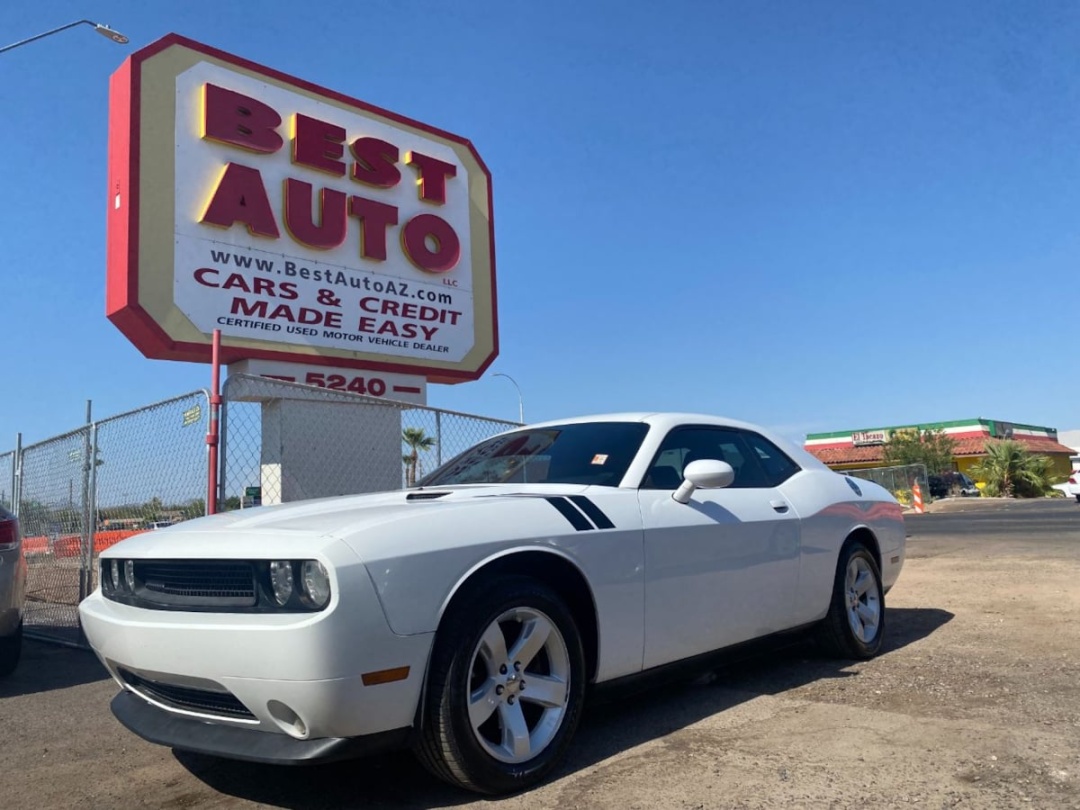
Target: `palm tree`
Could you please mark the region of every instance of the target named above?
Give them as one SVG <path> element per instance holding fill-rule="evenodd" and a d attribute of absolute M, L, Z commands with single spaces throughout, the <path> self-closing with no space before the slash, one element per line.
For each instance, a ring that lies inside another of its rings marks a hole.
<path fill-rule="evenodd" d="M 988 441 L 985 446 L 986 455 L 969 471 L 977 478 L 986 483 L 986 494 L 993 496 L 998 495 L 1006 497 L 1036 497 L 1044 495 L 1050 488 L 1055 479 L 1052 460 L 1047 456 L 1033 454 L 1020 443 L 1013 440 Z"/>
<path fill-rule="evenodd" d="M 435 439 L 426 435 L 423 429 L 407 427 L 402 431 L 402 442 L 409 448 L 410 452 L 402 457 L 405 466 L 406 486 L 410 487 L 414 486 L 419 477 L 419 472 L 421 468 L 419 456 L 420 451 L 427 451 L 434 447 L 436 443 Z"/>

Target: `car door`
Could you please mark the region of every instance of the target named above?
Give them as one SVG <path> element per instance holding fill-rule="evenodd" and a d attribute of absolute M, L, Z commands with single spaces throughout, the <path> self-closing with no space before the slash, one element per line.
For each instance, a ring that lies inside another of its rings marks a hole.
<path fill-rule="evenodd" d="M 645 545 L 645 668 L 657 666 L 784 629 L 791 625 L 799 568 L 799 519 L 793 507 L 777 487 L 779 474 L 770 474 L 774 459 L 764 460 L 760 442 L 784 455 L 761 436 L 729 427 L 684 426 L 673 429 L 665 438 L 639 490 Z M 716 459 L 730 463 L 735 471 L 735 480 L 727 489 L 696 489 L 689 503 L 683 505 L 672 498 L 686 464 L 699 459 Z"/>

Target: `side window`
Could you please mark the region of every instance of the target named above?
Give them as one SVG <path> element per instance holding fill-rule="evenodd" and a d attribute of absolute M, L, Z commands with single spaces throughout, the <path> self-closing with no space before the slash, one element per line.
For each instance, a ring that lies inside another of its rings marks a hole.
<path fill-rule="evenodd" d="M 771 442 L 758 434 L 749 432 L 742 432 L 747 444 L 757 457 L 768 481 L 767 486 L 777 486 L 785 481 L 801 469 L 793 460 Z"/>
<path fill-rule="evenodd" d="M 672 430 L 664 440 L 642 484 L 643 489 L 675 490 L 683 479 L 683 471 L 686 465 L 695 460 L 708 459 L 721 460 L 730 463 L 736 473 L 732 488 L 766 487 L 770 485 L 757 453 L 745 440 L 741 432 L 734 429 L 702 426 L 698 427 L 683 427 Z"/>

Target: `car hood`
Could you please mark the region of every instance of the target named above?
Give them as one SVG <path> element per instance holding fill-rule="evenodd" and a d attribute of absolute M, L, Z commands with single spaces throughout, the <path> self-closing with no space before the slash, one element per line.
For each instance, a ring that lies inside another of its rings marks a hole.
<path fill-rule="evenodd" d="M 573 495 L 586 491 L 589 487 L 581 485 L 519 484 L 439 487 L 326 498 L 233 511 L 187 521 L 169 528 L 145 532 L 118 543 L 106 552 L 104 556 L 173 557 L 223 556 L 222 543 L 227 535 L 229 556 L 267 557 L 284 544 L 306 541 L 308 549 L 316 549 L 363 531 L 390 523 L 421 517 L 438 519 L 437 515 L 451 509 L 474 508 L 501 497 L 518 495 L 537 496 Z"/>

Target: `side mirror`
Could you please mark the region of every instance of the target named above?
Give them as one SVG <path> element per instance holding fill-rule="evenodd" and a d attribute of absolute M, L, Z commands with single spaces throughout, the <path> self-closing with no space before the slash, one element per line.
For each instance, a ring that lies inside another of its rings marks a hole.
<path fill-rule="evenodd" d="M 735 474 L 733 467 L 728 463 L 723 461 L 707 459 L 703 459 L 689 463 L 684 470 L 684 480 L 673 494 L 673 499 L 682 504 L 688 504 L 695 490 L 699 488 L 705 489 L 722 488 L 729 486 L 734 480 Z"/>

